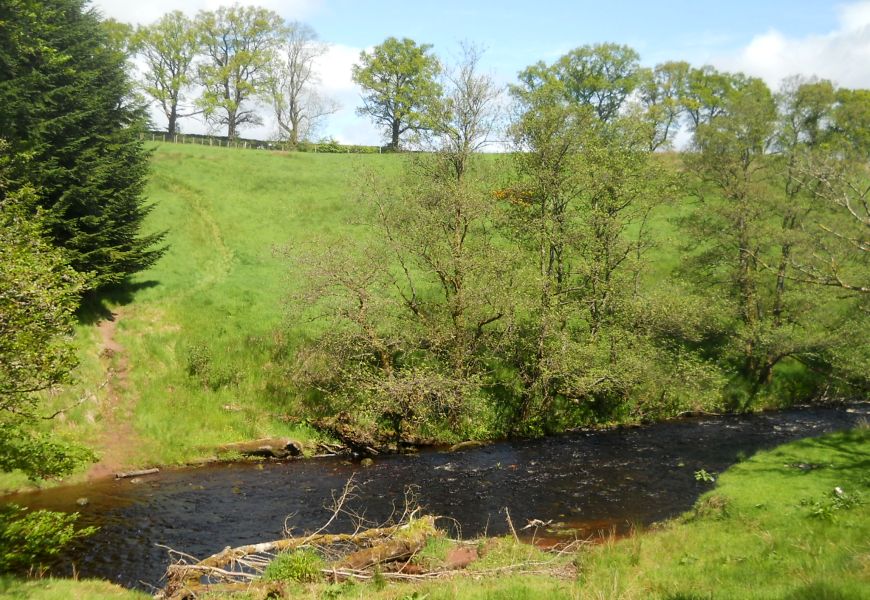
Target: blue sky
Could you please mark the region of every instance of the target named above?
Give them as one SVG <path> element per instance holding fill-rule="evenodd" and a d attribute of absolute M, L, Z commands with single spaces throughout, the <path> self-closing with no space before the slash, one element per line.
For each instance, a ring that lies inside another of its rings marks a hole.
<path fill-rule="evenodd" d="M 407 37 L 434 44 L 439 48 L 449 47 L 466 38 L 487 47 L 496 66 L 516 70 L 547 55 L 556 55 L 583 44 L 607 41 L 631 44 L 652 62 L 672 58 L 690 59 L 701 48 L 708 45 L 731 48 L 747 44 L 755 34 L 774 28 L 792 36 L 831 30 L 836 24 L 835 4 L 820 1 L 746 0 L 702 3 L 689 1 L 643 2 L 620 0 L 600 2 L 504 0 L 499 2 L 473 2 L 458 0 L 444 0 L 437 2 L 413 2 L 393 0 L 329 0 L 312 11 L 308 21 L 325 39 L 352 46 L 363 47 L 376 44 L 388 36 Z"/>
<path fill-rule="evenodd" d="M 486 50 L 481 66 L 502 83 L 512 82 L 518 71 L 540 59 L 549 62 L 579 45 L 601 42 L 619 42 L 636 48 L 646 66 L 673 59 L 686 60 L 698 66 L 710 63 L 721 69 L 740 71 L 765 78 L 774 88 L 783 77 L 792 74 L 825 77 L 849 87 L 870 87 L 870 0 L 837 3 L 808 0 L 737 0 L 703 3 L 678 0 L 647 2 L 620 0 L 601 2 L 555 0 L 523 1 L 423 0 L 246 0 L 240 3 L 260 5 L 280 13 L 286 19 L 308 22 L 331 47 L 320 66 L 323 92 L 337 100 L 344 108 L 331 118 L 322 133 L 348 143 L 379 143 L 379 132 L 354 113 L 360 95 L 350 79 L 350 69 L 361 51 L 383 41 L 387 36 L 406 37 L 433 45 L 437 54 L 448 62 L 462 40 L 473 42 Z M 190 14 L 230 2 L 217 0 L 154 0 L 132 3 L 128 0 L 95 0 L 93 4 L 108 16 L 135 23 L 148 23 L 176 7 Z M 247 134 L 267 138 L 274 128 L 264 107 L 267 124 Z M 203 131 L 204 125 L 189 121 L 182 124 L 187 131 Z"/>

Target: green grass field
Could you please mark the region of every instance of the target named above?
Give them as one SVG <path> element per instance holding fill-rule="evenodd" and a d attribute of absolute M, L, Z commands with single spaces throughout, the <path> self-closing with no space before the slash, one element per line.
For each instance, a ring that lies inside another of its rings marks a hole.
<path fill-rule="evenodd" d="M 271 416 L 283 414 L 281 391 L 269 383 L 281 381 L 282 374 L 272 355 L 280 340 L 275 339 L 284 315 L 284 303 L 295 277 L 277 251 L 283 245 L 318 236 L 326 243 L 354 233 L 357 208 L 352 191 L 353 174 L 363 164 L 372 169 L 389 168 L 392 157 L 291 154 L 173 145 L 157 145 L 148 197 L 157 204 L 147 225 L 155 230 L 168 230 L 169 252 L 155 267 L 133 280 L 136 290 L 122 310 L 117 338 L 129 354 L 131 392 L 136 399 L 135 428 L 147 445 L 143 457 L 147 462 L 170 463 L 190 460 L 216 444 L 270 435 L 287 435 L 306 440 L 312 432 L 286 425 Z"/>
<path fill-rule="evenodd" d="M 153 268 L 135 277 L 130 288 L 103 299 L 101 306 L 87 306 L 76 335 L 81 362 L 77 384 L 49 399 L 51 409 L 74 405 L 57 423 L 58 432 L 100 449 L 101 441 L 119 435 L 129 440 L 114 440 L 112 449 L 126 466 L 181 463 L 210 456 L 215 445 L 266 436 L 291 436 L 304 442 L 315 434 L 306 427 L 289 425 L 273 416 L 285 414 L 286 399 L 281 384 L 284 374 L 272 355 L 281 347 L 280 328 L 294 277 L 279 248 L 301 240 L 322 239 L 325 244 L 359 232 L 353 178 L 360 168 L 389 171 L 399 165 L 397 156 L 286 153 L 154 143 L 153 169 L 146 195 L 156 206 L 145 225 L 148 230 L 167 231 L 168 252 Z M 114 339 L 124 350 L 107 358 L 98 324 L 110 311 L 119 314 Z M 124 406 L 114 406 L 108 389 L 109 369 L 126 372 L 117 392 Z M 11 489 L 27 483 L 14 473 L 0 478 L 0 488 Z M 133 425 L 116 432 L 119 421 Z"/>

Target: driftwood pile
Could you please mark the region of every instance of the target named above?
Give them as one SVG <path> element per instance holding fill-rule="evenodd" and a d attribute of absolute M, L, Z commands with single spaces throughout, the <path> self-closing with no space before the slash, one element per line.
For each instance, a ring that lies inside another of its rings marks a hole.
<path fill-rule="evenodd" d="M 183 556 L 167 569 L 167 585 L 158 597 L 175 600 L 192 599 L 206 593 L 246 591 L 254 587 L 267 588 L 275 583 L 261 580 L 264 569 L 278 553 L 306 548 L 313 549 L 326 556 L 340 556 L 322 571 L 325 578 L 334 581 L 353 579 L 367 580 L 373 576 L 372 568 L 376 566 L 386 570 L 390 564 L 408 560 L 423 548 L 430 536 L 437 535 L 433 517 L 422 517 L 401 525 L 372 529 L 346 534 L 317 534 L 225 549 L 201 561 L 189 562 Z M 395 573 L 383 572 L 382 577 L 391 578 Z"/>
<path fill-rule="evenodd" d="M 232 594 L 238 592 L 256 592 L 257 597 L 283 596 L 283 582 L 264 579 L 268 565 L 281 553 L 306 550 L 314 552 L 325 560 L 320 572 L 322 579 L 329 582 L 339 582 L 347 580 L 368 581 L 377 577 L 387 580 L 410 581 L 449 577 L 478 558 L 477 544 L 452 540 L 454 557 L 448 556 L 448 564 L 433 570 L 422 569 L 414 560 L 430 539 L 445 535 L 436 526 L 437 517 L 420 515 L 412 494 L 406 493 L 404 512 L 393 524 L 366 528 L 361 517 L 345 507 L 354 489 L 351 479 L 340 495 L 332 501 L 332 516 L 319 530 L 297 537 L 285 526 L 285 537 L 279 540 L 228 548 L 201 560 L 169 548 L 173 561 L 165 573 L 166 586 L 154 596 L 164 600 L 192 600 L 207 594 Z M 491 569 L 500 572 L 506 571 L 536 573 L 552 566 L 548 563 L 525 563 Z M 329 533 L 341 514 L 352 519 L 356 529 L 350 533 Z M 516 540 L 516 534 L 509 516 L 506 512 L 509 526 Z"/>

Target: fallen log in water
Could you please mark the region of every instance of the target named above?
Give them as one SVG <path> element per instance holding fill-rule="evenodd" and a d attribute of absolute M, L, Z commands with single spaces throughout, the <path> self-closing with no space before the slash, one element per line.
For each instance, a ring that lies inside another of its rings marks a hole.
<path fill-rule="evenodd" d="M 418 516 L 419 509 L 411 489 L 406 491 L 404 510 L 393 524 L 366 529 L 361 514 L 345 506 L 355 490 L 351 477 L 341 494 L 333 496 L 332 515 L 318 530 L 305 535 L 294 536 L 285 522 L 286 537 L 278 540 L 227 548 L 201 560 L 169 548 L 174 561 L 166 571 L 166 587 L 154 597 L 166 600 L 191 600 L 205 595 L 241 592 L 255 593 L 259 597 L 281 596 L 286 581 L 312 581 L 323 579 L 338 582 L 350 579 L 363 582 L 379 578 L 400 581 L 415 581 L 452 576 L 463 571 L 480 556 L 473 544 L 451 541 L 453 548 L 441 562 L 433 564 L 431 556 L 418 563 L 418 555 L 432 538 L 444 536 L 435 526 L 438 516 Z M 532 567 L 538 571 L 545 563 L 525 561 L 487 571 L 476 570 L 471 575 L 497 571 L 526 572 Z M 292 566 L 297 559 L 309 564 L 312 558 L 295 552 L 315 554 L 314 576 L 306 574 L 304 579 L 297 579 Z M 349 518 L 355 530 L 350 533 L 326 533 L 337 524 L 339 515 Z"/>
<path fill-rule="evenodd" d="M 151 468 L 149 469 L 145 469 L 126 472 L 118 472 L 114 474 L 114 479 L 121 479 L 130 478 L 153 474 L 159 473 L 159 468 Z"/>
<path fill-rule="evenodd" d="M 304 451 L 302 444 L 296 441 L 286 438 L 263 438 L 255 440 L 225 444 L 218 448 L 218 453 L 236 452 L 245 456 L 255 456 L 269 458 L 284 458 L 301 456 Z"/>

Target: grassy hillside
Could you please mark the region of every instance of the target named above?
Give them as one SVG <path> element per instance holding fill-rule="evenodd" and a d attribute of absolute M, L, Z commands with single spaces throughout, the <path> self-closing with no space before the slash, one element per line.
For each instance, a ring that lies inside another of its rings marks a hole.
<path fill-rule="evenodd" d="M 406 156 L 293 153 L 156 143 L 147 195 L 156 205 L 145 226 L 148 231 L 167 231 L 168 252 L 154 267 L 136 276 L 129 288 L 84 307 L 76 336 L 80 354 L 79 383 L 49 399 L 50 410 L 67 409 L 53 424 L 57 430 L 96 449 L 103 461 L 89 475 L 102 475 L 124 467 L 181 463 L 211 456 L 220 444 L 267 436 L 289 436 L 305 441 L 316 434 L 302 423 L 281 419 L 293 409 L 288 384 L 292 359 L 287 352 L 289 327 L 282 327 L 288 297 L 301 280 L 280 248 L 317 239 L 323 246 L 370 233 L 360 222 L 366 209 L 358 199 L 360 171 L 371 170 L 389 175 L 399 172 Z M 678 199 L 651 212 L 648 228 L 654 241 L 642 276 L 646 286 L 678 308 L 683 294 L 664 282 L 681 261 L 681 233 L 675 219 L 695 211 L 698 202 Z M 14 488 L 27 483 L 21 475 L 0 475 L 0 489 Z M 679 157 L 664 154 L 659 158 L 675 168 Z M 300 330 L 316 332 L 322 326 L 316 321 Z"/>
<path fill-rule="evenodd" d="M 115 466 L 177 463 L 208 455 L 216 444 L 282 434 L 305 440 L 313 434 L 309 429 L 281 422 L 272 415 L 282 414 L 280 382 L 283 376 L 272 355 L 283 341 L 275 337 L 284 316 L 284 303 L 295 277 L 276 250 L 289 243 L 318 236 L 327 242 L 358 233 L 354 222 L 359 210 L 353 194 L 353 174 L 362 168 L 390 170 L 398 164 L 396 156 L 281 153 L 188 145 L 154 144 L 152 177 L 146 194 L 157 205 L 148 218 L 147 230 L 168 230 L 168 253 L 153 268 L 136 276 L 130 289 L 103 299 L 100 305 L 87 306 L 76 334 L 80 352 L 79 384 L 51 399 L 53 407 L 73 407 L 60 417 L 59 430 L 94 447 Z M 3 476 L 0 486 L 9 488 L 25 483 L 19 476 Z"/>
<path fill-rule="evenodd" d="M 162 261 L 134 281 L 135 292 L 130 303 L 122 307 L 117 337 L 130 356 L 132 393 L 138 397 L 135 414 L 136 431 L 149 444 L 148 457 L 156 462 L 173 462 L 188 459 L 202 446 L 267 435 L 307 436 L 308 432 L 281 423 L 269 415 L 281 413 L 280 392 L 274 393 L 268 384 L 282 377 L 270 354 L 278 345 L 273 336 L 283 317 L 282 304 L 295 277 L 275 249 L 296 240 L 322 236 L 325 242 L 354 234 L 357 209 L 352 192 L 352 177 L 357 167 L 389 168 L 393 157 L 284 154 L 189 146 L 158 145 L 148 195 L 157 205 L 149 224 L 155 230 L 169 229 L 169 251 Z"/>

